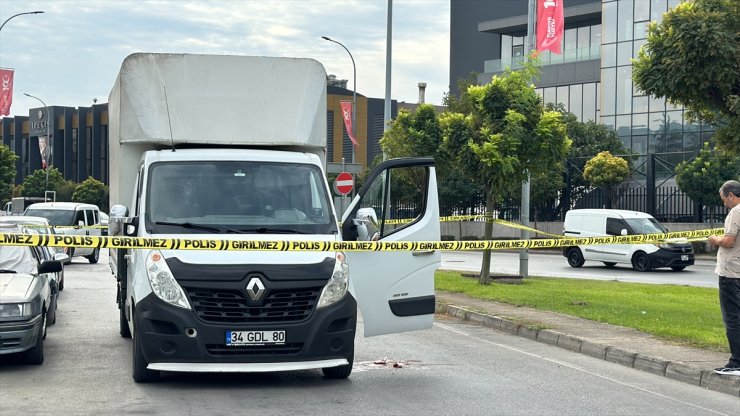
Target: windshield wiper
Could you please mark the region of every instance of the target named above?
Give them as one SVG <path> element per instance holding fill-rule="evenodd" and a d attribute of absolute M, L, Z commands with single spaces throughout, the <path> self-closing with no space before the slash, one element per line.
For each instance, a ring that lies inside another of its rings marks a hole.
<path fill-rule="evenodd" d="M 271 228 L 265 227 L 258 227 L 260 228 L 241 229 L 238 231 L 245 233 L 254 233 L 263 234 L 267 233 L 284 234 L 306 234 L 303 232 L 292 229 Z"/>
<path fill-rule="evenodd" d="M 16 274 L 18 273 L 14 270 L 6 269 L 0 269 L 0 273 L 7 273 L 12 274 Z"/>
<path fill-rule="evenodd" d="M 197 224 L 189 222 L 172 222 L 158 221 L 154 223 L 157 225 L 162 225 L 179 226 L 184 228 L 195 229 L 206 231 L 216 232 L 221 233 L 227 232 L 238 233 L 244 233 L 244 231 L 231 228 L 227 227 L 215 226 L 210 226 L 201 224 Z"/>

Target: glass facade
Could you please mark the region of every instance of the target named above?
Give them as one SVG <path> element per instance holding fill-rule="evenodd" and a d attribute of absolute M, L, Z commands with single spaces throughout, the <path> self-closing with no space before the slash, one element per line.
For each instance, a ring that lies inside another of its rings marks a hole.
<path fill-rule="evenodd" d="M 678 4 L 681 0 L 603 0 L 602 9 L 602 34 L 603 40 L 601 58 L 601 109 L 600 122 L 614 128 L 623 143 L 635 153 L 643 156 L 649 153 L 662 153 L 667 163 L 674 164 L 694 156 L 704 141 L 711 137 L 712 128 L 684 121 L 683 109 L 672 105 L 664 100 L 646 95 L 632 84 L 632 59 L 637 57 L 640 49 L 645 43 L 647 27 L 650 21 L 661 21 L 664 13 L 670 8 Z"/>
<path fill-rule="evenodd" d="M 549 103 L 562 105 L 565 110 L 574 114 L 579 121 L 598 121 L 597 115 L 599 114 L 598 99 L 599 83 L 584 83 L 564 86 L 537 88 L 536 91 L 547 105 Z"/>

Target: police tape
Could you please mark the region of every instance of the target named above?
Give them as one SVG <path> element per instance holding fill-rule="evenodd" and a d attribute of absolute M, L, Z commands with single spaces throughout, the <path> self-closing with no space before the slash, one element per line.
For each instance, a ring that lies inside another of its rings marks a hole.
<path fill-rule="evenodd" d="M 499 224 L 508 227 L 527 231 L 538 234 L 559 238 L 564 238 L 565 236 L 542 231 L 516 223 L 500 219 L 493 218 L 489 215 L 484 214 L 482 215 L 467 215 L 447 216 L 438 218 L 440 222 L 454 222 L 485 219 L 488 222 Z M 416 219 L 400 219 L 398 220 L 385 220 L 384 223 L 394 225 L 410 223 Z"/>
<path fill-rule="evenodd" d="M 550 239 L 516 240 L 458 241 L 398 241 L 392 242 L 376 241 L 370 242 L 342 241 L 297 241 L 277 240 L 273 241 L 257 240 L 166 238 L 155 238 L 112 236 L 89 236 L 36 234 L 0 233 L 0 246 L 38 246 L 131 249 L 197 250 L 242 251 L 398 251 L 443 250 L 453 251 L 555 248 L 563 247 L 591 245 L 657 243 L 664 242 L 668 239 L 683 239 L 706 238 L 712 235 L 724 234 L 722 228 L 636 235 Z"/>

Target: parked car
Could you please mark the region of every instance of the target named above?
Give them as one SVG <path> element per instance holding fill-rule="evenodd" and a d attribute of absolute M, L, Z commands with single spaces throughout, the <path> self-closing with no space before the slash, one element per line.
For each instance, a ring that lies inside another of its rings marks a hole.
<path fill-rule="evenodd" d="M 99 208 L 96 205 L 72 202 L 48 202 L 46 203 L 38 203 L 30 205 L 25 212 L 25 216 L 37 216 L 47 218 L 52 226 L 55 226 L 58 233 L 69 235 L 82 235 L 101 236 Z M 99 248 L 80 247 L 76 248 L 70 248 L 67 252 L 70 258 L 77 256 L 85 257 L 91 263 L 97 263 L 99 259 Z"/>
<path fill-rule="evenodd" d="M 43 344 L 47 331 L 47 322 L 49 326 L 56 318 L 56 300 L 52 294 L 52 274 L 60 272 L 62 267 L 61 262 L 56 260 L 44 260 L 29 246 L 0 246 L 0 354 L 22 353 L 25 361 L 31 364 L 40 364 L 44 362 Z M 5 225 L 0 228 L 0 232 L 15 233 L 24 231 L 18 226 Z"/>
<path fill-rule="evenodd" d="M 694 264 L 694 254 L 692 244 L 675 239 L 657 244 L 613 244 L 564 247 L 563 253 L 571 267 L 582 267 L 585 261 L 601 261 L 608 267 L 614 267 L 617 263 L 631 264 L 634 269 L 640 271 L 649 271 L 654 268 L 665 267 L 678 271 Z M 669 232 L 666 228 L 650 215 L 646 213 L 624 210 L 602 209 L 575 209 L 567 212 L 564 223 L 564 234 L 569 237 L 588 237 L 651 234 Z"/>
<path fill-rule="evenodd" d="M 6 224 L 27 225 L 29 229 L 37 230 L 38 233 L 43 234 L 49 234 L 56 235 L 57 233 L 54 227 L 52 227 L 47 219 L 42 217 L 22 216 L 7 216 L 5 217 L 0 217 L 0 224 Z M 62 262 L 62 264 L 67 264 L 71 263 L 71 259 L 66 252 L 67 249 L 63 247 L 44 247 L 45 250 L 49 252 L 48 260 L 57 260 Z M 64 269 L 57 276 L 56 280 L 60 291 L 64 290 Z"/>

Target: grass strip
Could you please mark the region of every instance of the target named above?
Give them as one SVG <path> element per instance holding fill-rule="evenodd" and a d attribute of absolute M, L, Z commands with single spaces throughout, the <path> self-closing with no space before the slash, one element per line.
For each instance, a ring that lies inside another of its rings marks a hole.
<path fill-rule="evenodd" d="M 462 293 L 478 299 L 495 301 L 515 305 L 556 312 L 600 322 L 632 328 L 675 343 L 725 352 L 729 351 L 719 305 L 717 289 L 686 286 L 628 283 L 612 281 L 535 277 L 525 278 L 522 285 L 502 284 L 480 285 L 477 279 L 464 277 L 458 272 L 441 271 L 436 273 L 434 289 L 447 292 Z"/>

